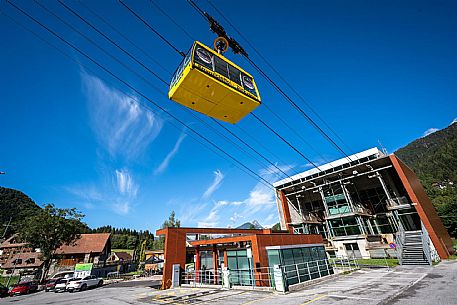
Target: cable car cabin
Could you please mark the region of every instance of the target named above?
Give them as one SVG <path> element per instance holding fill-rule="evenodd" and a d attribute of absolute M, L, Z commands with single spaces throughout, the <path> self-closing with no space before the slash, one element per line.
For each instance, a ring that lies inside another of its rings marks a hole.
<path fill-rule="evenodd" d="M 247 73 L 220 54 L 214 51 L 201 43 L 196 41 L 174 74 L 170 86 L 168 96 L 172 100 L 194 110 L 219 120 L 235 124 L 259 106 L 261 102 L 257 87 L 252 76 Z"/>

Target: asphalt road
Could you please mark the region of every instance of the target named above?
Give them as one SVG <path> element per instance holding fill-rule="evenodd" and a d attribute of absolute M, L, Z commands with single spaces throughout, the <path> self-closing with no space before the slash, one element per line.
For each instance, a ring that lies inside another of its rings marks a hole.
<path fill-rule="evenodd" d="M 307 304 L 318 305 L 328 305 L 332 304 L 349 305 L 360 303 L 364 305 L 429 305 L 457 305 L 457 290 L 455 285 L 457 274 L 457 261 L 441 262 L 437 267 L 400 267 L 389 271 L 383 270 L 362 270 L 317 284 L 299 291 L 286 294 L 279 294 L 257 291 L 212 289 L 204 288 L 180 288 L 162 291 L 152 288 L 158 282 L 154 281 L 136 281 L 114 284 L 82 292 L 66 293 L 41 292 L 29 295 L 3 299 L 0 303 L 7 304 L 11 303 L 29 305 L 64 304 L 68 305 L 85 304 L 129 305 L 160 304 L 208 304 L 215 305 L 220 304 L 235 305 L 260 304 L 303 305 Z"/>

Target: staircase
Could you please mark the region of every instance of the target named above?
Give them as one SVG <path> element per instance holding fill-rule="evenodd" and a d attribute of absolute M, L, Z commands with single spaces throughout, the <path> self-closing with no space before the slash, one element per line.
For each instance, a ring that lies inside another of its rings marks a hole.
<path fill-rule="evenodd" d="M 422 231 L 404 231 L 404 238 L 403 245 L 401 251 L 401 264 L 404 265 L 430 265 L 430 264 L 424 252 L 422 237 Z"/>

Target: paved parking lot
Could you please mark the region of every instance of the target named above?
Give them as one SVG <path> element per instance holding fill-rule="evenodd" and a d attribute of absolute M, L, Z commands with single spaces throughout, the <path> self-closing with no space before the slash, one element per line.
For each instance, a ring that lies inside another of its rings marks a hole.
<path fill-rule="evenodd" d="M 208 304 L 212 305 L 221 304 L 233 305 L 264 304 L 304 305 L 308 304 L 319 305 L 337 304 L 342 305 L 356 304 L 361 302 L 365 305 L 405 305 L 414 304 L 453 305 L 457 304 L 457 290 L 455 286 L 457 274 L 457 261 L 439 263 L 438 267 L 399 267 L 390 271 L 384 270 L 360 270 L 351 274 L 334 278 L 299 291 L 286 294 L 277 294 L 268 292 L 254 291 L 199 288 L 184 288 L 162 291 L 151 288 L 151 282 L 127 283 L 118 286 L 112 285 L 82 292 L 57 294 L 42 292 L 30 295 L 4 299 L 0 302 L 35 305 L 40 304 L 64 304 L 68 305 L 85 304 L 107 304 L 111 305 L 140 304 L 154 304 L 158 305 L 173 304 Z"/>

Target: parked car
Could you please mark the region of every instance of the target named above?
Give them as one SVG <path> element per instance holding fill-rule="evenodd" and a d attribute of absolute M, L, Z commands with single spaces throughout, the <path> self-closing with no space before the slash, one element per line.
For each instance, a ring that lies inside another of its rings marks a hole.
<path fill-rule="evenodd" d="M 1 284 L 0 285 L 0 297 L 4 297 L 8 296 L 8 288 L 5 286 Z"/>
<path fill-rule="evenodd" d="M 82 291 L 92 287 L 98 287 L 103 285 L 103 280 L 93 275 L 92 275 L 82 278 L 78 278 L 70 281 L 68 285 L 67 284 L 67 289 L 69 292 L 78 291 Z"/>
<path fill-rule="evenodd" d="M 26 282 L 20 283 L 14 286 L 13 287 L 9 292 L 10 297 L 11 296 L 30 293 L 35 292 L 38 290 L 38 284 L 35 282 L 29 281 L 31 282 Z"/>
<path fill-rule="evenodd" d="M 74 271 L 62 271 L 57 273 L 52 276 L 53 279 L 68 278 L 73 278 L 74 276 Z"/>
<path fill-rule="evenodd" d="M 62 278 L 57 280 L 54 291 L 56 293 L 61 292 L 65 292 L 67 287 L 67 286 L 71 280 L 76 280 L 72 278 Z"/>
<path fill-rule="evenodd" d="M 53 278 L 48 280 L 47 279 L 45 286 L 44 290 L 46 291 L 44 292 L 48 292 L 54 290 L 57 282 L 60 279 L 58 278 Z"/>

